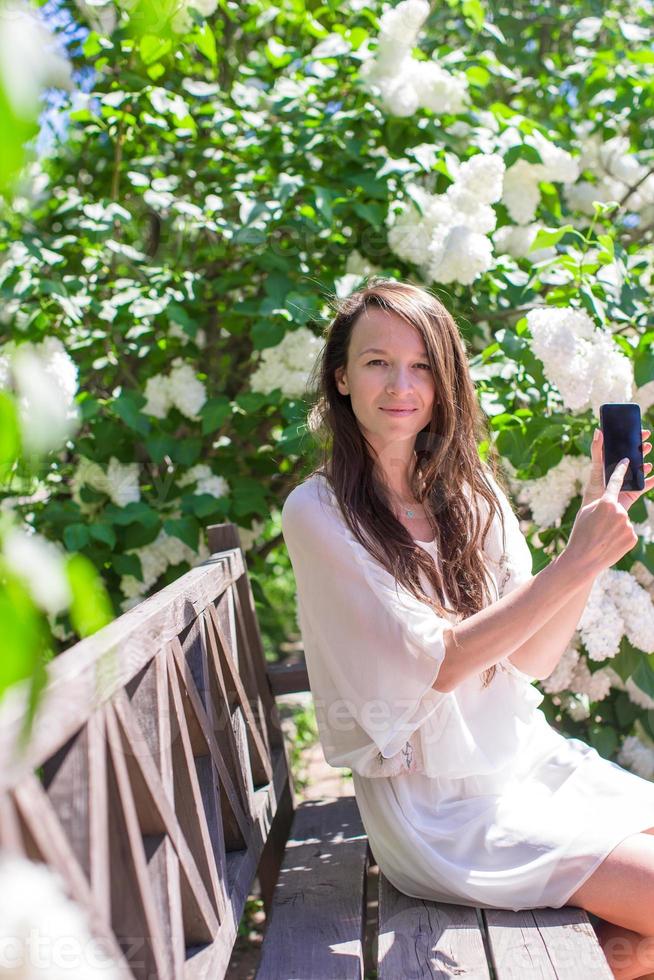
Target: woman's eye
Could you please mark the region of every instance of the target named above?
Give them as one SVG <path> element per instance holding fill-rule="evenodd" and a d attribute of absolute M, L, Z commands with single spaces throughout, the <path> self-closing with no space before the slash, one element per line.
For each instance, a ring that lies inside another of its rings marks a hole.
<path fill-rule="evenodd" d="M 386 362 L 380 359 L 376 359 L 369 362 L 368 361 L 368 366 L 371 365 L 379 363 L 386 363 Z M 429 370 L 430 370 L 430 365 L 428 364 L 422 363 L 418 365 Z"/>

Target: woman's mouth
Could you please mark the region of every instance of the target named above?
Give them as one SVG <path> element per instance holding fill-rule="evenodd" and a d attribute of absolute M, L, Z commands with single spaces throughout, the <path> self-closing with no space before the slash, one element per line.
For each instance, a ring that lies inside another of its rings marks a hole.
<path fill-rule="evenodd" d="M 418 409 L 413 408 L 409 409 L 390 409 L 382 408 L 382 410 L 398 416 L 407 415 L 411 414 Z"/>

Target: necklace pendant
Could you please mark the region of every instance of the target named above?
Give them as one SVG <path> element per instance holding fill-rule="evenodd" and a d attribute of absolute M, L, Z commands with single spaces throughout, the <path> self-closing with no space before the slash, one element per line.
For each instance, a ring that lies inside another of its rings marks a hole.
<path fill-rule="evenodd" d="M 410 518 L 412 518 L 415 516 L 415 512 L 412 510 L 407 509 L 406 511 L 406 515 Z"/>

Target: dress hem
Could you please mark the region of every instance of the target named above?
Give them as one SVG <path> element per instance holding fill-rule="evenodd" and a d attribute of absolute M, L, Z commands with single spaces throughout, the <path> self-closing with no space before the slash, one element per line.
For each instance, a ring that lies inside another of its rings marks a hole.
<path fill-rule="evenodd" d="M 582 885 L 586 883 L 591 876 L 616 847 L 629 837 L 640 832 L 642 833 L 647 827 L 642 826 L 643 820 L 638 821 L 639 826 L 631 830 L 626 833 L 620 832 L 620 836 L 595 860 L 591 866 L 567 893 L 559 905 L 538 906 L 543 907 L 561 908 L 568 905 L 571 897 Z M 653 822 L 647 826 L 654 826 Z M 573 907 L 584 907 L 582 906 L 570 906 Z M 654 821 L 654 813 L 652 818 Z"/>

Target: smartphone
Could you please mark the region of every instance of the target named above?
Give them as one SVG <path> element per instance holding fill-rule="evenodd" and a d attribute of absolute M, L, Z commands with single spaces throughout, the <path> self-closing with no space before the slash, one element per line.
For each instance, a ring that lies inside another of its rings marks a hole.
<path fill-rule="evenodd" d="M 625 457 L 629 457 L 630 462 L 625 473 L 621 490 L 644 490 L 644 463 L 642 447 L 641 418 L 640 406 L 636 403 L 602 403 L 600 407 L 600 424 L 603 435 L 604 470 L 605 486 L 617 464 Z"/>

